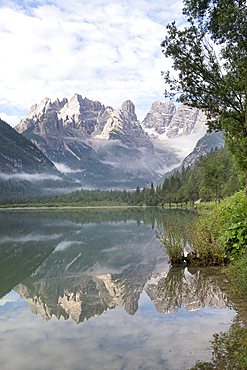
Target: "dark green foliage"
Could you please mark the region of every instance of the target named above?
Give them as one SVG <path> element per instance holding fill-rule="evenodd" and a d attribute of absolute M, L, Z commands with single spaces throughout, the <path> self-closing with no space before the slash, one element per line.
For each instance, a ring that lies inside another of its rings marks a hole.
<path fill-rule="evenodd" d="M 246 172 L 246 190 L 247 188 L 247 70 L 247 7 L 246 1 L 213 0 L 209 1 L 193 0 L 184 0 L 185 7 L 183 11 L 190 23 L 188 27 L 182 30 L 178 29 L 174 22 L 167 26 L 168 33 L 162 44 L 164 55 L 173 59 L 173 69 L 178 72 L 177 77 L 171 77 L 169 71 L 164 73 L 164 78 L 169 87 L 165 94 L 168 97 L 172 98 L 179 93 L 179 100 L 190 106 L 202 109 L 206 112 L 208 119 L 207 124 L 210 132 L 214 130 L 223 132 L 227 146 L 234 156 L 240 168 Z M 218 44 L 217 56 L 214 48 L 214 43 Z"/>
<path fill-rule="evenodd" d="M 217 150 L 213 151 L 213 150 L 205 156 L 200 156 L 197 162 L 197 166 L 201 169 L 201 181 L 206 189 L 209 189 L 210 193 L 213 193 L 215 200 L 219 200 L 220 194 L 220 190 L 222 186 L 223 180 L 223 176 L 224 164 L 219 155 L 219 151 Z"/>
<path fill-rule="evenodd" d="M 192 249 L 200 260 L 200 264 L 207 265 L 211 265 L 220 264 L 224 263 L 225 259 L 225 248 L 220 239 L 222 232 L 222 227 L 220 222 L 219 213 L 217 208 L 211 212 L 210 216 L 206 217 L 199 217 L 193 224 L 189 229 L 188 232 L 190 239 L 190 244 Z"/>
<path fill-rule="evenodd" d="M 244 191 L 235 194 L 231 197 L 223 201 L 221 205 L 216 203 L 214 208 L 209 215 L 197 218 L 192 225 L 187 227 L 185 236 L 182 236 L 179 225 L 163 222 L 163 229 L 158 228 L 157 237 L 163 244 L 173 263 L 181 262 L 185 260 L 189 263 L 198 263 L 204 265 L 218 265 L 231 260 L 240 264 L 240 271 L 246 277 L 246 260 L 247 234 L 247 202 Z M 187 238 L 193 253 L 193 257 L 190 261 L 184 257 L 184 250 L 183 243 L 186 244 Z"/>
<path fill-rule="evenodd" d="M 235 291 L 240 292 L 246 299 L 247 297 L 247 258 L 246 253 L 242 254 L 241 254 L 238 260 L 234 261 L 234 267 L 232 271 L 231 271 L 233 279 L 232 280 L 233 287 L 235 288 Z"/>
<path fill-rule="evenodd" d="M 200 157 L 194 166 L 188 166 L 185 170 L 184 166 L 180 171 L 177 170 L 164 180 L 161 190 L 161 202 L 170 204 L 174 203 L 178 204 L 182 202 L 193 202 L 200 198 L 204 201 L 218 200 L 223 197 L 231 195 L 243 187 L 243 183 L 241 180 L 242 173 L 235 168 L 232 155 L 223 147 L 220 151 L 216 148 L 205 155 Z"/>
<path fill-rule="evenodd" d="M 156 233 L 157 238 L 163 243 L 165 250 L 169 257 L 172 264 L 180 264 L 183 259 L 184 253 L 184 249 L 186 244 L 186 240 L 184 236 L 184 230 L 180 224 L 179 220 L 171 222 L 167 220 L 163 220 L 162 227 L 158 227 L 158 231 Z"/>
<path fill-rule="evenodd" d="M 225 245 L 227 254 L 229 254 L 232 259 L 238 258 L 240 254 L 242 254 L 246 251 L 247 245 L 247 222 L 246 215 L 247 214 L 243 215 L 240 214 L 237 218 L 231 220 L 228 224 L 227 230 L 226 230 L 222 239 L 222 241 Z"/>
<path fill-rule="evenodd" d="M 221 204 L 220 211 L 220 218 L 224 233 L 223 234 L 221 240 L 224 245 L 226 249 L 226 253 L 230 256 L 231 260 L 236 262 L 239 257 L 240 256 L 245 254 L 247 246 L 247 201 L 245 195 L 243 191 L 242 191 L 235 194 L 231 197 Z"/>
<path fill-rule="evenodd" d="M 44 172 L 49 173 L 53 173 L 57 172 L 52 162 L 50 162 L 42 152 L 29 140 L 28 140 L 22 135 L 18 133 L 9 125 L 5 122 L 0 119 L 0 168 L 1 172 L 10 173 L 15 172 L 36 173 L 40 173 Z"/>
<path fill-rule="evenodd" d="M 195 365 L 188 370 L 211 370 L 216 369 L 233 370 L 233 369 L 240 370 L 245 370 L 247 367 L 247 329 L 243 327 L 239 327 L 235 328 L 233 325 L 229 332 L 222 333 L 218 334 L 219 333 L 214 334 L 214 339 L 211 346 L 212 354 L 212 358 L 211 362 L 205 362 L 197 361 L 196 365 Z"/>

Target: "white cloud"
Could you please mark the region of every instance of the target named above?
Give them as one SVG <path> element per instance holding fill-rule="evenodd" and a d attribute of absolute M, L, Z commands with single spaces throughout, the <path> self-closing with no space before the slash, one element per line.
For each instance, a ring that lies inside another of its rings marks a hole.
<path fill-rule="evenodd" d="M 1 70 L 5 72 L 1 75 L 0 94 L 0 104 L 1 110 L 17 118 L 10 118 L 9 123 L 16 125 L 19 121 L 19 116 L 10 112 L 15 109 L 28 111 L 31 105 L 38 102 L 47 96 L 52 99 L 65 97 L 69 98 L 76 92 L 91 99 L 98 100 L 107 105 L 111 105 L 115 108 L 121 105 L 124 100 L 131 99 L 137 107 L 137 113 L 143 116 L 150 108 L 154 100 L 163 99 L 164 83 L 161 77 L 161 70 L 165 69 L 169 64 L 162 55 L 160 44 L 166 34 L 165 25 L 176 18 L 181 25 L 184 21 L 181 15 L 182 4 L 180 0 L 171 4 L 166 1 L 109 1 L 97 0 L 93 2 L 71 0 L 73 1 L 55 1 L 51 2 L 43 1 L 36 2 L 36 8 L 33 2 L 25 1 L 20 5 L 16 2 L 7 2 L 4 7 L 0 8 L 0 49 L 6 51 L 0 55 Z"/>
<path fill-rule="evenodd" d="M 32 182 L 42 181 L 46 180 L 50 180 L 57 181 L 57 180 L 61 181 L 63 179 L 60 177 L 55 175 L 43 174 L 30 174 L 24 173 L 12 174 L 0 173 L 0 179 L 6 180 L 13 179 L 26 180 Z"/>
<path fill-rule="evenodd" d="M 0 118 L 4 121 L 13 126 L 17 124 L 15 123 L 18 122 L 23 118 L 19 115 L 8 115 L 4 112 L 0 112 Z"/>
<path fill-rule="evenodd" d="M 72 169 L 68 166 L 62 163 L 58 163 L 54 162 L 54 164 L 59 171 L 66 174 L 69 173 L 75 173 L 82 172 L 85 170 L 83 169 L 84 170 L 79 169 L 75 170 Z"/>

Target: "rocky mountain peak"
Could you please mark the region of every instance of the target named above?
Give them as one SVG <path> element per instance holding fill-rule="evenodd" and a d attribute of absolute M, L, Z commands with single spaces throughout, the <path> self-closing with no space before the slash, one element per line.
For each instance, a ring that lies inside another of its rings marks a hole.
<path fill-rule="evenodd" d="M 193 133 L 197 133 L 203 131 L 206 121 L 206 116 L 203 112 L 196 108 L 191 108 L 184 104 L 180 104 L 177 109 L 174 104 L 170 100 L 169 102 L 163 101 L 157 101 L 152 104 L 151 110 L 148 113 L 144 119 L 142 123 L 144 130 L 150 135 L 157 138 L 162 139 L 170 139 L 176 137 Z"/>
<path fill-rule="evenodd" d="M 58 98 L 52 103 L 50 99 L 48 100 L 50 100 L 47 106 L 46 112 L 48 109 L 53 110 L 56 112 L 58 112 L 61 108 L 62 110 L 63 106 L 69 101 L 65 98 L 64 97 L 62 101 L 61 102 Z"/>
<path fill-rule="evenodd" d="M 57 113 L 68 101 L 65 97 L 61 102 L 58 98 L 53 102 L 51 102 L 51 99 L 46 97 L 38 104 L 36 104 L 32 105 L 30 110 L 27 116 L 22 120 L 21 120 L 20 124 L 15 127 L 15 130 L 20 133 L 24 132 L 25 131 L 30 127 L 36 124 L 36 122 L 42 120 L 47 113 L 53 111 Z"/>
<path fill-rule="evenodd" d="M 61 102 L 57 98 L 53 103 L 49 98 L 45 98 L 40 104 L 33 106 L 28 116 L 21 121 L 16 130 L 23 133 L 26 137 L 33 141 L 38 147 L 52 162 L 64 164 L 75 171 L 72 176 L 78 179 L 84 184 L 105 184 L 102 186 L 109 186 L 108 181 L 119 182 L 124 187 L 122 179 L 128 184 L 138 178 L 146 186 L 149 182 L 158 179 L 163 175 L 165 168 L 178 163 L 177 154 L 173 154 L 170 150 L 163 146 L 156 149 L 147 132 L 144 131 L 137 118 L 133 101 L 127 100 L 116 110 L 109 106 L 106 107 L 98 101 L 91 100 L 76 93 L 69 101 L 65 97 Z M 175 108 L 171 102 L 157 102 L 152 106 L 153 112 L 161 112 L 163 126 L 164 118 L 168 122 L 170 118 L 166 118 Z"/>
<path fill-rule="evenodd" d="M 157 101 L 152 104 L 151 111 L 147 114 L 142 123 L 143 126 L 145 130 L 151 129 L 151 134 L 163 134 L 166 130 L 166 129 L 170 124 L 171 121 L 173 117 L 176 112 L 176 108 L 172 101 Z"/>
<path fill-rule="evenodd" d="M 135 112 L 135 107 L 133 103 L 129 100 L 128 100 L 123 103 L 121 107 L 114 110 L 112 108 L 108 108 L 104 113 L 103 116 L 105 119 L 105 124 L 101 133 L 94 137 L 108 140 L 114 138 L 123 139 L 124 134 L 124 141 L 132 135 L 134 141 L 135 140 L 135 136 L 136 130 L 143 135 L 145 135 L 137 119 Z"/>
<path fill-rule="evenodd" d="M 16 131 L 20 133 L 21 133 L 26 130 L 34 124 L 39 118 L 45 114 L 51 102 L 51 100 L 50 99 L 46 97 L 38 104 L 36 104 L 32 105 L 28 114 L 27 117 L 22 120 L 21 120 L 20 124 L 15 127 Z"/>
<path fill-rule="evenodd" d="M 137 117 L 135 113 L 135 106 L 132 102 L 131 100 L 128 100 L 124 102 L 121 107 L 123 114 L 126 118 L 131 120 L 132 121 L 137 121 Z"/>
<path fill-rule="evenodd" d="M 68 127 L 80 129 L 88 135 L 91 135 L 95 130 L 97 126 L 98 122 L 98 117 L 101 116 L 105 109 L 104 105 L 97 101 L 93 101 L 86 98 L 83 99 L 81 95 L 75 94 L 70 100 L 58 113 L 58 120 L 62 123 L 63 127 Z"/>
<path fill-rule="evenodd" d="M 161 114 L 164 116 L 172 114 L 174 114 L 176 110 L 176 108 L 173 102 L 171 101 L 157 101 L 153 103 L 151 107 L 151 111 L 153 111 Z"/>

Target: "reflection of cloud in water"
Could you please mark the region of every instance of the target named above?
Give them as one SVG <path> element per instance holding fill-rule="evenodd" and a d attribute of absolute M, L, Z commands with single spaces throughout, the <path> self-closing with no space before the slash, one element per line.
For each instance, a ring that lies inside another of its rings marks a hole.
<path fill-rule="evenodd" d="M 0 306 L 4 306 L 5 304 L 10 303 L 17 302 L 20 298 L 19 294 L 18 294 L 15 292 L 11 292 L 9 293 L 2 298 L 0 300 Z"/>
<path fill-rule="evenodd" d="M 85 273 L 86 275 L 94 277 L 100 275 L 110 275 L 121 274 L 125 271 L 132 267 L 133 265 L 134 264 L 130 263 L 118 268 L 111 267 L 99 265 L 97 262 L 95 265 L 85 270 Z"/>
<path fill-rule="evenodd" d="M 29 310 L 21 305 L 21 300 L 18 306 L 9 306 L 7 311 L 0 311 L 1 324 L 0 329 L 1 344 L 0 353 L 3 370 L 12 369 L 33 368 L 34 364 L 38 364 L 37 369 L 45 369 L 49 363 L 49 369 L 58 370 L 63 369 L 78 370 L 78 364 L 83 364 L 84 369 L 93 370 L 99 368 L 105 368 L 112 370 L 123 368 L 127 370 L 133 369 L 178 370 L 188 369 L 194 365 L 197 359 L 208 361 L 211 357 L 211 351 L 207 350 L 209 346 L 209 341 L 213 339 L 213 334 L 226 330 L 230 326 L 230 322 L 236 314 L 234 310 L 213 310 L 206 307 L 201 314 L 181 312 L 174 315 L 160 315 L 154 308 L 153 304 L 144 291 L 139 302 L 140 309 L 134 317 L 130 316 L 122 309 L 117 307 L 113 310 L 107 310 L 101 317 L 96 316 L 89 321 L 85 320 L 82 326 L 77 326 L 72 319 L 62 320 L 57 321 L 55 317 L 49 321 L 49 325 L 39 316 L 31 315 Z"/>
<path fill-rule="evenodd" d="M 63 235 L 61 234 L 43 235 L 31 233 L 32 234 L 30 234 L 23 236 L 19 236 L 13 237 L 5 236 L 0 239 L 0 243 L 15 242 L 19 242 L 42 241 L 52 240 L 57 239 Z"/>
<path fill-rule="evenodd" d="M 51 223 L 45 223 L 44 226 L 47 227 L 53 227 L 51 228 L 58 227 L 69 227 L 78 228 L 83 226 L 83 224 L 74 222 L 75 221 L 63 220 L 53 220 L 53 222 Z"/>
<path fill-rule="evenodd" d="M 59 243 L 53 252 L 54 253 L 60 251 L 62 251 L 68 248 L 72 245 L 76 245 L 85 244 L 84 242 L 80 241 L 63 241 Z"/>

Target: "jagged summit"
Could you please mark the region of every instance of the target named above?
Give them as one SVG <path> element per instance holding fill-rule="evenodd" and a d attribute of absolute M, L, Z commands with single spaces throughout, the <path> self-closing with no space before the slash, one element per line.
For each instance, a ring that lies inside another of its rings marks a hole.
<path fill-rule="evenodd" d="M 63 164 L 72 170 L 71 174 L 84 185 L 103 187 L 132 187 L 149 185 L 151 181 L 156 182 L 168 171 L 173 167 L 179 164 L 190 151 L 186 151 L 185 155 L 170 146 L 171 139 L 200 132 L 194 139 L 194 144 L 202 136 L 206 119 L 203 113 L 197 109 L 192 109 L 182 104 L 177 109 L 172 102 L 158 101 L 153 103 L 150 111 L 140 125 L 135 110 L 135 106 L 131 100 L 127 100 L 119 107 L 115 109 L 110 106 L 106 106 L 98 101 L 91 100 L 77 93 L 70 100 L 63 98 L 61 102 L 58 98 L 53 102 L 48 98 L 43 99 L 40 103 L 32 106 L 29 113 L 15 129 L 34 142 L 43 153 L 54 163 Z"/>
<path fill-rule="evenodd" d="M 143 128 L 149 135 L 162 140 L 167 139 L 171 139 L 180 136 L 198 133 L 198 132 L 203 131 L 206 121 L 206 116 L 203 112 L 196 108 L 190 108 L 184 104 L 180 104 L 177 109 L 172 101 L 157 101 L 152 104 L 151 110 L 147 114 L 142 123 Z"/>
<path fill-rule="evenodd" d="M 24 131 L 35 124 L 37 120 L 39 120 L 46 114 L 48 110 L 51 110 L 57 112 L 69 101 L 65 97 L 61 102 L 58 98 L 53 102 L 52 103 L 50 98 L 46 97 L 38 104 L 34 104 L 32 105 L 28 114 L 15 128 L 16 131 L 20 133 L 24 132 Z"/>
<path fill-rule="evenodd" d="M 137 146 L 145 146 L 152 151 L 152 145 L 150 140 L 143 130 L 137 118 L 135 111 L 135 106 L 129 99 L 123 103 L 121 107 L 116 109 L 108 108 L 104 113 L 101 123 L 102 131 L 98 130 L 97 133 L 95 132 L 94 138 L 99 139 L 106 139 L 104 140 L 117 139 L 121 140 L 124 142 L 133 143 Z M 102 126 L 102 122 L 104 122 L 104 126 Z"/>

